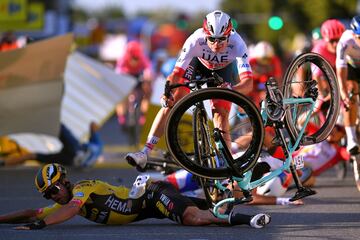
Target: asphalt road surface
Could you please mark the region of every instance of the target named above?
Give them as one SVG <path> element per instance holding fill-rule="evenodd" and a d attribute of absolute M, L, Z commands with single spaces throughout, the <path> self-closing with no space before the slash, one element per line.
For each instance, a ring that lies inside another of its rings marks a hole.
<path fill-rule="evenodd" d="M 265 229 L 254 229 L 247 226 L 221 227 L 215 225 L 200 227 L 189 227 L 181 226 L 169 220 L 151 219 L 123 226 L 106 226 L 93 223 L 78 216 L 64 223 L 46 228 L 42 230 L 30 231 L 22 231 L 11 229 L 16 225 L 10 224 L 0 224 L 0 239 L 8 240 L 15 239 L 37 240 L 42 239 L 49 239 L 53 240 L 60 239 L 84 239 L 88 240 L 99 239 L 135 239 L 139 240 L 146 239 L 178 240 L 187 239 L 195 240 L 240 239 L 351 239 L 359 239 L 360 233 L 360 195 L 355 186 L 351 172 L 344 180 L 339 180 L 334 177 L 334 171 L 329 171 L 317 180 L 317 185 L 315 189 L 318 193 L 305 199 L 305 205 L 301 206 L 237 206 L 237 210 L 246 213 L 266 212 L 271 214 L 273 220 Z M 20 167 L 16 168 L 0 168 L 0 214 L 18 209 L 35 208 L 48 205 L 50 201 L 44 200 L 34 187 L 34 178 L 37 168 L 33 167 Z M 95 169 L 83 170 L 69 169 L 69 178 L 73 181 L 88 178 L 95 178 L 104 180 L 113 184 L 122 184 L 130 187 L 137 174 L 136 170 L 129 168 L 93 168 Z M 290 191 L 287 195 L 291 196 L 294 192 Z"/>

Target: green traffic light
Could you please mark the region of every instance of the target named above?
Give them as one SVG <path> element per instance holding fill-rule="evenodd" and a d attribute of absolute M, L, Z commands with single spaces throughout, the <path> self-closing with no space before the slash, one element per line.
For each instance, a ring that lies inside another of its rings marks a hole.
<path fill-rule="evenodd" d="M 271 28 L 269 29 L 276 30 L 280 30 L 283 26 L 283 20 L 278 16 L 273 16 L 271 17 L 270 17 L 268 21 L 268 26 Z"/>

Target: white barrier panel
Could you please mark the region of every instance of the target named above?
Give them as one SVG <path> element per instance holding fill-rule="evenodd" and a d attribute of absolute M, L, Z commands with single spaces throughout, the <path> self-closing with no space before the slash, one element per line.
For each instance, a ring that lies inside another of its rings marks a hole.
<path fill-rule="evenodd" d="M 89 132 L 89 125 L 92 120 L 101 125 L 109 118 L 115 109 L 117 103 L 123 100 L 135 86 L 136 82 L 136 78 L 126 75 L 115 74 L 114 70 L 99 62 L 81 53 L 75 52 L 69 58 L 66 67 L 65 76 L 65 95 L 62 103 L 61 114 L 61 122 L 65 124 L 73 133 L 76 138 L 83 140 Z"/>

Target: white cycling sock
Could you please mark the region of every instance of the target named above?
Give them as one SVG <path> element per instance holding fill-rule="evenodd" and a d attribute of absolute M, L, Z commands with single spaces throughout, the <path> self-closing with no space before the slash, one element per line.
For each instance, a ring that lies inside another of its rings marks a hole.
<path fill-rule="evenodd" d="M 356 135 L 356 127 L 354 126 L 346 126 L 345 129 L 346 134 L 347 138 L 347 145 L 349 146 L 356 145 L 358 143 Z"/>
<path fill-rule="evenodd" d="M 143 152 L 148 155 L 153 149 L 156 144 L 158 143 L 159 139 L 158 137 L 154 136 L 149 136 L 145 145 L 142 151 Z"/>

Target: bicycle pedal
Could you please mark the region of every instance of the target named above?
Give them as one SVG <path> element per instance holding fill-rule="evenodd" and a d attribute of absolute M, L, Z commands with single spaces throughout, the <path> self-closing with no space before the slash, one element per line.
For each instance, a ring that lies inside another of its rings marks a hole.
<path fill-rule="evenodd" d="M 316 194 L 316 191 L 313 190 L 307 187 L 301 187 L 289 201 L 292 202 L 303 198 L 309 196 Z"/>

